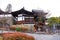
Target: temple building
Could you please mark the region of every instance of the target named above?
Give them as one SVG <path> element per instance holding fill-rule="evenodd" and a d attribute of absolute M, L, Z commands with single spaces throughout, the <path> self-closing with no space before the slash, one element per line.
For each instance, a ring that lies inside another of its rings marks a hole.
<path fill-rule="evenodd" d="M 10 21 L 6 22 L 6 24 L 8 24 L 10 27 L 11 25 L 17 25 L 17 24 L 20 25 L 20 24 L 34 24 L 34 25 L 38 23 L 40 23 L 41 25 L 45 25 L 46 16 L 48 13 L 45 13 L 44 11 L 41 10 L 32 10 L 32 12 L 26 10 L 23 8 L 17 11 L 11 12 L 9 13 L 9 12 L 3 12 L 2 10 L 0 10 L 0 15 L 4 15 L 5 18 L 6 18 L 7 20 L 10 20 Z M 8 15 L 12 15 L 9 17 Z M 5 17 L 6 15 L 7 17 Z M 2 18 L 3 19 L 3 17 Z M 39 19 L 39 18 L 41 18 Z M 42 19 L 40 20 L 40 19 Z M 1 17 L 0 18 L 1 18 Z M 39 20 L 39 21 L 38 21 Z M 1 24 L 1 23 L 0 24 Z"/>

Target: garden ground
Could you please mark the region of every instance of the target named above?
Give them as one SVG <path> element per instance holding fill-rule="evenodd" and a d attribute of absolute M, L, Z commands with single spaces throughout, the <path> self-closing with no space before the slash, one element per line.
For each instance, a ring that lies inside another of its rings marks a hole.
<path fill-rule="evenodd" d="M 57 34 L 42 34 L 32 33 L 34 34 L 30 33 L 25 33 L 32 36 L 36 39 L 34 40 L 60 40 L 60 34 L 56 33 Z M 0 35 L 0 40 L 2 40 L 2 37 Z M 6 30 L 5 32 L 7 32 Z"/>

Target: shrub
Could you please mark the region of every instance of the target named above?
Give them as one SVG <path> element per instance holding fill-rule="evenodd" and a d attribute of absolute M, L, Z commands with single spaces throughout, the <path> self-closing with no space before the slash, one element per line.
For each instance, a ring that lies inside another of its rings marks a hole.
<path fill-rule="evenodd" d="M 21 31 L 21 28 L 20 27 L 16 27 L 16 31 Z"/>
<path fill-rule="evenodd" d="M 2 40 L 35 40 L 34 37 L 28 35 L 23 33 L 17 32 L 13 33 L 4 33 L 3 36 L 4 39 Z"/>
<path fill-rule="evenodd" d="M 10 30 L 16 30 L 16 27 L 10 27 Z"/>
<path fill-rule="evenodd" d="M 25 32 L 28 31 L 28 28 L 25 27 L 21 27 L 21 30 Z"/>

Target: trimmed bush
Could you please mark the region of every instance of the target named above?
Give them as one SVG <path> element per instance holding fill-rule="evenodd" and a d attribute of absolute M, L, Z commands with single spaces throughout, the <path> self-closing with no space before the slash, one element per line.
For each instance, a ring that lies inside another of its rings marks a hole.
<path fill-rule="evenodd" d="M 21 28 L 20 27 L 16 27 L 16 31 L 21 31 Z"/>
<path fill-rule="evenodd" d="M 10 30 L 16 30 L 16 27 L 10 27 Z"/>

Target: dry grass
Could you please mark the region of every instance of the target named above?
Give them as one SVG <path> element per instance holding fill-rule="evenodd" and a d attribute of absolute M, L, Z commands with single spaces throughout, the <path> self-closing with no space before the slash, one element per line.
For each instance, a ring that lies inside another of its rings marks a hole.
<path fill-rule="evenodd" d="M 3 40 L 3 38 L 4 37 L 0 36 L 0 40 Z"/>

